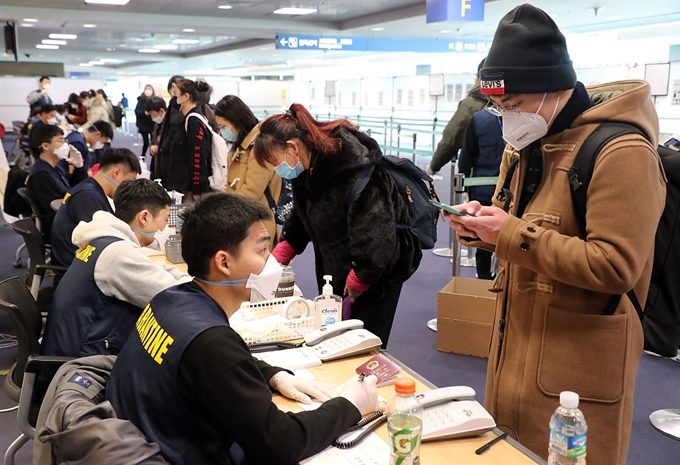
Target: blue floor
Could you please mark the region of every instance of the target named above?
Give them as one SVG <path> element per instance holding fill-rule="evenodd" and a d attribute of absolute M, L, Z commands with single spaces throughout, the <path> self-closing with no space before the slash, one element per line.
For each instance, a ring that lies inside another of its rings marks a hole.
<path fill-rule="evenodd" d="M 483 359 L 439 352 L 436 348 L 436 333 L 426 327 L 426 321 L 436 317 L 437 292 L 451 280 L 452 268 L 449 259 L 434 256 L 430 251 L 425 251 L 420 268 L 404 286 L 388 347 L 389 352 L 437 386 L 458 385 L 469 385 L 477 391 L 477 400 L 483 400 L 487 361 Z M 631 465 L 667 465 L 680 464 L 680 442 L 662 435 L 654 430 L 649 423 L 649 414 L 656 410 L 664 408 L 680 408 L 680 363 L 643 354 L 637 379 L 633 431 L 627 463 Z M 26 270 L 15 270 L 11 265 L 16 247 L 20 244 L 20 239 L 10 228 L 0 224 L 0 280 Z M 310 246 L 304 254 L 296 258 L 293 265 L 297 274 L 298 284 L 307 297 L 317 296 L 313 262 L 313 253 Z M 0 452 L 4 450 L 18 434 L 14 413 L 0 414 Z M 126 146 L 139 154 L 141 147 L 133 146 L 134 138 L 117 133 L 114 140 L 114 146 Z M 2 349 L 0 353 L 0 368 L 9 367 L 16 349 Z M 30 445 L 26 445 L 17 457 L 17 465 L 31 463 Z M 449 191 L 447 175 L 444 179 L 436 182 L 437 190 L 445 201 Z M 446 247 L 448 240 L 448 232 L 445 225 L 440 222 L 438 247 Z M 9 319 L 4 315 L 0 315 L 0 332 L 10 332 Z M 13 404 L 2 392 L 0 396 L 0 408 Z M 463 267 L 462 276 L 473 277 L 474 269 Z"/>

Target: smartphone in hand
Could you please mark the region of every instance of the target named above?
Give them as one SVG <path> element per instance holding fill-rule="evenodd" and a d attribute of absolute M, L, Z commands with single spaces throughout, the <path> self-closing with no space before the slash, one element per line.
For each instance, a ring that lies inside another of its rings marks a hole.
<path fill-rule="evenodd" d="M 434 201 L 435 200 L 430 200 L 429 203 L 438 208 L 453 214 L 457 216 L 473 216 L 468 213 L 464 213 L 450 205 Z"/>

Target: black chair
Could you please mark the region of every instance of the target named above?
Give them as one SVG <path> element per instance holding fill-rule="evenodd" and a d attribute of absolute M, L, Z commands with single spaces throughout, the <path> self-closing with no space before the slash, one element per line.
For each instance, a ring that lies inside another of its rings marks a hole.
<path fill-rule="evenodd" d="M 42 316 L 35 301 L 25 283 L 18 276 L 0 282 L 0 310 L 8 313 L 17 338 L 18 350 L 17 358 L 6 377 L 4 385 L 4 389 L 9 398 L 19 403 L 17 414 L 17 423 L 22 433 L 7 449 L 4 460 L 5 465 L 13 465 L 16 452 L 29 440 L 33 438 L 35 425 L 37 417 L 37 409 L 32 407 L 33 389 L 36 374 L 42 364 L 50 362 L 60 364 L 71 359 L 67 357 L 34 357 L 40 352 L 40 337 L 43 325 Z M 32 362 L 29 367 L 30 358 L 39 359 Z"/>
<path fill-rule="evenodd" d="M 32 218 L 23 218 L 12 223 L 13 230 L 23 237 L 26 248 L 29 254 L 29 266 L 26 284 L 30 286 L 32 296 L 38 302 L 38 306 L 42 311 L 46 311 L 49 306 L 54 289 L 53 287 L 45 289 L 40 293 L 40 287 L 42 278 L 48 270 L 58 273 L 65 273 L 68 268 L 63 266 L 52 265 L 46 263 L 46 248 L 42 236 L 39 232 Z"/>

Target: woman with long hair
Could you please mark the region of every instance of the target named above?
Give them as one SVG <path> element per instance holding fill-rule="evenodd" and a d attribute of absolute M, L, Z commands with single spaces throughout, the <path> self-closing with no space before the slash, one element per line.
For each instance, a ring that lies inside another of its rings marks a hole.
<path fill-rule="evenodd" d="M 151 118 L 146 112 L 146 105 L 155 95 L 155 91 L 152 85 L 147 84 L 142 93 L 137 99 L 137 104 L 135 110 L 136 120 L 136 124 L 138 131 L 142 138 L 143 144 L 141 157 L 145 157 L 145 156 L 150 144 L 150 135 L 154 128 L 154 123 Z"/>
<path fill-rule="evenodd" d="M 184 125 L 175 135 L 170 154 L 170 166 L 168 176 L 168 188 L 184 193 L 186 201 L 192 201 L 193 197 L 211 191 L 208 177 L 211 173 L 212 137 L 205 114 L 202 108 L 205 100 L 205 95 L 211 91 L 211 87 L 204 81 L 195 81 L 187 79 L 183 79 L 177 82 L 176 101 L 180 106 L 180 111 L 185 117 Z"/>
<path fill-rule="evenodd" d="M 282 183 L 281 178 L 275 173 L 271 164 L 260 165 L 252 153 L 256 137 L 259 133 L 259 124 L 258 120 L 250 109 L 239 97 L 232 95 L 226 95 L 215 106 L 215 116 L 222 137 L 232 144 L 228 157 L 227 183 L 224 188 L 225 192 L 240 194 L 257 200 L 270 208 L 274 208 L 279 199 Z M 278 230 L 274 218 L 266 221 L 265 225 L 271 237 L 271 246 L 275 245 L 278 241 Z"/>
<path fill-rule="evenodd" d="M 284 224 L 280 242 L 272 253 L 280 263 L 287 264 L 294 256 L 303 252 L 310 241 L 314 246 L 317 280 L 320 293 L 324 274 L 333 275 L 334 294 L 348 296 L 352 303 L 350 316 L 364 321 L 365 328 L 379 336 L 386 348 L 403 282 L 415 272 L 422 257 L 419 240 L 411 230 L 397 227 L 398 223 L 411 224 L 408 208 L 391 176 L 378 165 L 382 154 L 377 142 L 346 120 L 322 122 L 315 120 L 303 105 L 293 104 L 285 114 L 271 116 L 260 125 L 260 133 L 255 143 L 255 157 L 261 165 L 272 164 L 276 173 L 283 178 L 292 180 L 294 205 L 290 216 Z M 349 194 L 359 174 L 372 165 L 376 165 L 368 183 L 357 200 L 350 204 Z"/>

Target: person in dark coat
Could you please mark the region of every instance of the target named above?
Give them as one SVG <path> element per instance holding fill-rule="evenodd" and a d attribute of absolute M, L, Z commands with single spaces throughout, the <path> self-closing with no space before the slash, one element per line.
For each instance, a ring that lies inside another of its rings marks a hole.
<path fill-rule="evenodd" d="M 138 131 L 142 138 L 143 144 L 141 157 L 145 156 L 150 144 L 150 137 L 154 127 L 154 123 L 151 118 L 146 112 L 146 104 L 155 96 L 155 92 L 152 86 L 147 84 L 142 94 L 137 99 L 137 104 L 135 110 L 136 120 L 136 124 Z"/>
<path fill-rule="evenodd" d="M 351 317 L 363 320 L 366 329 L 379 336 L 386 348 L 403 283 L 416 271 L 422 257 L 419 240 L 411 230 L 396 228 L 396 222 L 411 223 L 407 207 L 392 177 L 377 165 L 369 182 L 357 200 L 349 206 L 348 194 L 359 173 L 367 167 L 378 163 L 382 156 L 378 143 L 346 120 L 317 122 L 302 105 L 293 104 L 285 114 L 274 115 L 263 122 L 255 146 L 255 156 L 260 164 L 270 163 L 283 179 L 292 179 L 294 204 L 292 213 L 284 225 L 280 242 L 272 253 L 280 263 L 287 264 L 311 242 L 315 253 L 317 282 L 321 293 L 324 274 L 333 275 L 334 294 L 348 296 L 352 302 Z"/>
<path fill-rule="evenodd" d="M 167 89 L 171 97 L 162 123 L 159 141 L 158 142 L 158 158 L 159 162 L 156 166 L 158 170 L 155 174 L 155 178 L 160 178 L 163 186 L 169 186 L 170 158 L 173 143 L 175 136 L 178 132 L 183 132 L 185 115 L 180 111 L 180 106 L 177 102 L 178 88 L 176 84 L 184 78 L 178 75 L 174 75 L 168 82 Z"/>
<path fill-rule="evenodd" d="M 206 193 L 211 191 L 209 177 L 212 173 L 211 165 L 212 147 L 212 131 L 206 123 L 206 115 L 203 109 L 206 93 L 212 89 L 205 81 L 196 81 L 184 79 L 177 83 L 177 102 L 180 106 L 180 111 L 186 119 L 184 123 L 175 135 L 170 152 L 170 162 L 167 188 L 184 193 L 188 202 L 198 195 Z M 198 117 L 191 117 L 194 113 Z"/>

